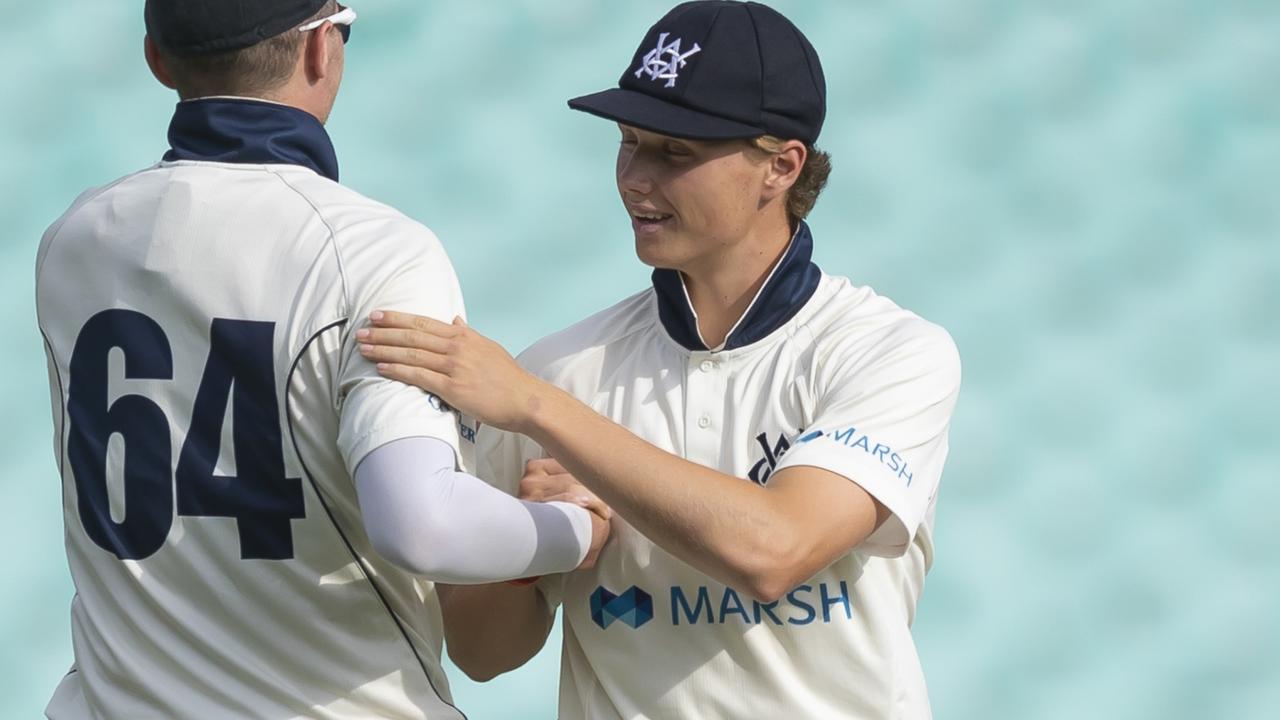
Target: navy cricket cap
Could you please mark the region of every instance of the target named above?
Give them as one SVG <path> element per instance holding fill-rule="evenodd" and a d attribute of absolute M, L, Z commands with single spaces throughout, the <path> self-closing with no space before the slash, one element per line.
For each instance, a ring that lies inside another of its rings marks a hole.
<path fill-rule="evenodd" d="M 778 12 L 760 3 L 725 0 L 698 0 L 677 6 L 649 30 L 619 82 L 620 87 L 570 100 L 569 107 L 625 124 L 670 136 L 693 139 L 730 139 L 755 137 L 766 134 L 813 144 L 818 138 L 825 118 L 825 79 L 816 51 L 798 28 Z"/>
<path fill-rule="evenodd" d="M 144 13 L 147 33 L 161 48 L 179 56 L 205 55 L 242 49 L 283 33 L 313 16 L 326 4 L 327 0 L 146 0 Z"/>

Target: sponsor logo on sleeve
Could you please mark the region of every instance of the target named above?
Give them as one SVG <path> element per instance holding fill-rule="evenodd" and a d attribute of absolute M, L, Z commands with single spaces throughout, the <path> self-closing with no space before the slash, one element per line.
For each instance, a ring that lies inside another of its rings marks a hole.
<path fill-rule="evenodd" d="M 474 426 L 465 420 L 460 420 L 458 427 L 460 436 L 463 441 L 474 444 L 476 441 L 477 426 Z"/>
<path fill-rule="evenodd" d="M 812 442 L 822 437 L 828 437 L 833 441 L 853 450 L 863 451 L 877 460 L 900 479 L 905 480 L 906 486 L 910 488 L 913 478 L 913 472 L 904 458 L 890 446 L 876 441 L 865 433 L 859 433 L 856 427 L 851 426 L 832 431 L 813 430 L 800 437 L 797 441 L 798 445 Z"/>

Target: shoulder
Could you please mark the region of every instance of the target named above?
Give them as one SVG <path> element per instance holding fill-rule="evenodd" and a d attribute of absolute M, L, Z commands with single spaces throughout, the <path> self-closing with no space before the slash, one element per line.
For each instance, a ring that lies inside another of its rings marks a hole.
<path fill-rule="evenodd" d="M 856 286 L 844 277 L 824 276 L 821 292 L 814 298 L 821 303 L 805 325 L 813 344 L 814 361 L 820 368 L 870 369 L 894 366 L 905 372 L 916 372 L 944 376 L 958 385 L 960 372 L 959 352 L 952 336 L 942 327 L 901 306 L 870 288 Z"/>
<path fill-rule="evenodd" d="M 103 185 L 91 187 L 78 195 L 63 214 L 54 222 L 46 232 L 46 235 L 54 234 L 61 225 L 84 210 L 91 207 L 95 201 L 114 190 L 140 179 L 146 178 L 151 170 L 155 170 L 157 166 L 151 166 L 123 176 Z"/>
<path fill-rule="evenodd" d="M 655 322 L 653 308 L 653 290 L 648 288 L 582 320 L 562 330 L 547 336 L 533 344 L 518 357 L 520 363 L 528 370 L 546 379 L 552 380 L 591 358 L 599 357 L 610 347 L 652 327 Z"/>
<path fill-rule="evenodd" d="M 389 205 L 370 198 L 350 188 L 306 170 L 285 166 L 270 169 L 288 188 L 311 207 L 316 216 L 328 226 L 341 249 L 357 249 L 366 245 L 378 245 L 382 251 L 390 253 L 407 250 L 421 251 L 425 249 L 435 251 L 442 250 L 439 239 L 429 228 Z"/>
<path fill-rule="evenodd" d="M 81 193 L 61 215 L 44 232 L 37 255 L 37 275 L 39 273 L 50 244 L 55 241 L 61 230 L 75 218 L 83 216 L 86 210 L 92 211 L 92 206 L 94 202 L 119 186 L 126 184 L 143 175 L 156 166 L 148 168 L 123 176 L 105 185 L 92 187 Z"/>
<path fill-rule="evenodd" d="M 443 244 L 431 229 L 387 204 L 371 199 L 352 189 L 305 169 L 279 165 L 268 169 L 293 193 L 306 204 L 318 229 L 325 234 L 350 302 L 357 305 L 366 294 L 382 292 L 390 284 L 401 286 L 399 293 L 407 298 L 458 294 L 456 274 Z"/>

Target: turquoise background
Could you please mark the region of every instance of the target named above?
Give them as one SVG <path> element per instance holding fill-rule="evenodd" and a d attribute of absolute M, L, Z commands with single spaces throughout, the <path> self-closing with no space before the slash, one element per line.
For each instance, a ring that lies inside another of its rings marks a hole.
<path fill-rule="evenodd" d="M 966 373 L 938 510 L 937 555 L 915 627 L 937 717 L 951 720 L 1121 718 L 1280 718 L 1280 536 L 1275 519 L 1280 489 L 1280 9 L 1277 0 L 934 0 L 865 2 L 775 1 L 807 33 L 824 60 L 831 93 L 823 145 L 837 168 L 812 220 L 823 269 L 868 285 L 951 330 L 960 348 Z M 372 1 L 361 3 L 343 92 L 331 125 L 347 184 L 423 220 L 443 238 L 461 277 L 474 324 L 515 350 L 644 286 L 648 273 L 632 255 L 629 225 L 613 190 L 614 127 L 564 108 L 566 98 L 612 85 L 666 2 L 592 0 Z M 0 49 L 0 214 L 7 234 L 0 244 L 0 325 L 14 334 L 1 346 L 2 543 L 8 551 L 0 617 L 0 707 L 5 718 L 35 718 L 70 662 L 68 608 L 72 590 L 63 552 L 60 498 L 41 344 L 34 321 L 32 274 L 38 237 L 82 189 L 148 165 L 161 154 L 173 97 L 151 79 L 142 60 L 141 2 L 0 0 L 9 28 Z M 559 653 L 550 648 L 527 668 L 482 687 L 453 674 L 456 696 L 474 720 L 553 717 Z"/>

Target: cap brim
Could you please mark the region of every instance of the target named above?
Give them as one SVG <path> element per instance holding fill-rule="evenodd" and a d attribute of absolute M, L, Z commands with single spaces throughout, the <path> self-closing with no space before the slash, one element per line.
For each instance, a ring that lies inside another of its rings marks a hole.
<path fill-rule="evenodd" d="M 645 130 L 679 138 L 712 140 L 748 138 L 767 134 L 762 128 L 698 111 L 632 90 L 615 88 L 573 99 L 568 102 L 570 108 Z"/>

